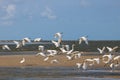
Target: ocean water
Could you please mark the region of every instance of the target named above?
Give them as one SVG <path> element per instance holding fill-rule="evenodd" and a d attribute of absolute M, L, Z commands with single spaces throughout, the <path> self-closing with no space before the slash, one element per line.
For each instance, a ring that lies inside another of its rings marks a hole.
<path fill-rule="evenodd" d="M 20 68 L 16 67 L 1 67 L 0 70 L 0 80 L 120 80 L 119 78 L 116 78 L 120 76 L 120 72 L 119 70 L 115 71 L 105 70 L 97 69 L 99 70 L 80 70 L 76 68 L 70 67 L 18 67 Z"/>

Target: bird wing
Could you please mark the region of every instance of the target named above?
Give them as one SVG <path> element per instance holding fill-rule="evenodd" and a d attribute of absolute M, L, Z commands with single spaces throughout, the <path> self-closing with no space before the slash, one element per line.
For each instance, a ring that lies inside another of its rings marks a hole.
<path fill-rule="evenodd" d="M 119 46 L 115 46 L 114 48 L 113 46 L 113 50 L 117 49 L 118 47 Z"/>
<path fill-rule="evenodd" d="M 89 40 L 85 39 L 85 42 L 88 46 L 88 41 Z"/>
<path fill-rule="evenodd" d="M 52 43 L 57 47 L 59 47 L 59 43 L 53 40 L 52 39 Z"/>
<path fill-rule="evenodd" d="M 82 41 L 82 40 L 80 37 L 79 42 L 80 45 Z"/>
<path fill-rule="evenodd" d="M 96 49 L 100 52 L 98 53 L 102 53 L 102 50 L 99 48 Z"/>
<path fill-rule="evenodd" d="M 113 50 L 111 47 L 105 47 L 107 48 L 109 52 Z"/>

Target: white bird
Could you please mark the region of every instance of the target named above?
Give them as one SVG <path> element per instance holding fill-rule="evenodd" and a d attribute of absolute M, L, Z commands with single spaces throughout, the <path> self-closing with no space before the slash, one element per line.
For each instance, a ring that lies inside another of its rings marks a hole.
<path fill-rule="evenodd" d="M 68 60 L 72 60 L 73 56 L 67 56 L 69 55 L 66 56 Z"/>
<path fill-rule="evenodd" d="M 92 59 L 85 59 L 85 62 L 93 62 L 88 64 L 90 65 L 88 66 L 93 66 L 94 64 L 94 60 Z"/>
<path fill-rule="evenodd" d="M 83 40 L 88 46 L 88 41 L 87 37 L 83 36 L 84 37 L 80 37 L 79 42 L 79 44 L 81 44 Z"/>
<path fill-rule="evenodd" d="M 27 37 L 25 38 L 23 38 L 22 41 L 22 45 L 24 46 L 26 42 L 31 42 L 31 40 Z"/>
<path fill-rule="evenodd" d="M 116 46 L 112 48 L 111 47 L 107 47 L 108 51 L 111 52 L 115 51 L 118 47 L 119 46 Z"/>
<path fill-rule="evenodd" d="M 75 55 L 75 59 L 80 58 L 81 57 L 81 53 L 80 52 L 78 53 L 73 55 Z"/>
<path fill-rule="evenodd" d="M 4 50 L 11 50 L 9 46 L 7 45 L 3 45 L 2 48 Z"/>
<path fill-rule="evenodd" d="M 36 56 L 41 55 L 41 56 L 46 57 L 45 53 L 41 52 L 40 52 L 36 54 Z"/>
<path fill-rule="evenodd" d="M 60 62 L 56 59 L 53 59 L 53 61 L 52 59 L 50 63 L 58 63 Z"/>
<path fill-rule="evenodd" d="M 76 63 L 77 67 L 77 68 L 81 68 L 82 64 L 83 63 Z"/>
<path fill-rule="evenodd" d="M 39 51 L 43 52 L 44 50 L 44 46 L 40 45 L 39 44 L 38 49 Z"/>
<path fill-rule="evenodd" d="M 36 38 L 35 37 L 34 42 L 40 42 L 41 40 L 41 38 Z"/>
<path fill-rule="evenodd" d="M 58 42 L 57 42 L 53 40 L 52 41 L 53 44 L 57 47 L 59 47 L 62 40 L 63 39 L 58 39 Z"/>
<path fill-rule="evenodd" d="M 98 48 L 97 49 L 101 55 L 104 51 L 105 49 L 105 48 L 104 46 L 102 49 Z"/>
<path fill-rule="evenodd" d="M 56 50 L 47 50 L 47 52 L 50 53 L 46 56 L 54 56 L 59 52 Z"/>
<path fill-rule="evenodd" d="M 114 60 L 118 60 L 119 62 L 120 58 L 120 55 L 117 56 L 112 59 Z"/>
<path fill-rule="evenodd" d="M 68 54 L 68 55 L 72 53 L 74 50 L 74 48 L 75 44 L 72 44 L 72 49 L 67 52 L 66 54 Z"/>
<path fill-rule="evenodd" d="M 111 63 L 110 66 L 111 69 L 114 70 L 116 69 L 114 68 L 118 68 L 116 67 L 120 66 L 120 64 Z"/>
<path fill-rule="evenodd" d="M 54 37 L 57 38 L 61 39 L 62 37 L 62 33 L 58 32 L 56 33 L 55 33 Z"/>
<path fill-rule="evenodd" d="M 22 43 L 17 41 L 12 41 L 16 44 L 16 48 L 18 48 L 22 47 Z"/>
<path fill-rule="evenodd" d="M 98 58 L 93 58 L 93 59 L 98 65 L 100 63 L 100 59 Z"/>
<path fill-rule="evenodd" d="M 21 64 L 25 62 L 25 58 L 23 58 L 20 62 Z"/>
<path fill-rule="evenodd" d="M 82 66 L 83 69 L 86 70 L 88 66 L 86 62 L 84 62 Z"/>
<path fill-rule="evenodd" d="M 64 46 L 63 44 L 61 48 L 59 48 L 62 53 L 67 53 L 69 51 L 65 50 Z"/>
<path fill-rule="evenodd" d="M 64 45 L 67 52 L 68 51 L 70 50 L 70 46 L 68 45 Z"/>
<path fill-rule="evenodd" d="M 103 62 L 107 64 L 108 63 L 112 60 L 113 56 L 110 54 L 108 55 L 103 55 L 102 58 Z M 107 60 L 104 59 L 107 58 Z"/>
<path fill-rule="evenodd" d="M 46 57 L 43 61 L 47 61 L 49 58 L 50 57 Z"/>

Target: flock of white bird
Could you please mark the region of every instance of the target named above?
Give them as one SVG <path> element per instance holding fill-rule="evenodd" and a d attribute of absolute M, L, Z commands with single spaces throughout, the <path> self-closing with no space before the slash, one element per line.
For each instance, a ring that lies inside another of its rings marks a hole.
<path fill-rule="evenodd" d="M 55 32 L 54 38 L 55 38 L 59 39 L 57 41 L 55 40 L 51 40 L 51 41 L 55 46 L 55 47 L 59 48 L 60 51 L 54 50 L 45 50 L 44 46 L 43 45 L 39 45 L 38 47 L 38 51 L 40 51 L 35 55 L 37 56 L 39 55 L 45 58 L 44 59 L 43 61 L 48 61 L 51 56 L 54 56 L 58 54 L 64 54 L 68 60 L 78 59 L 81 58 L 81 54 L 84 54 L 84 52 L 74 51 L 74 48 L 75 44 L 72 44 L 72 49 L 70 49 L 70 45 L 61 45 L 62 39 L 62 33 L 58 32 L 56 34 Z M 102 53 L 102 58 L 99 58 L 99 55 L 98 58 L 92 58 L 86 59 L 81 63 L 78 62 L 75 64 L 77 67 L 78 68 L 85 70 L 90 66 L 94 66 L 96 64 L 94 63 L 100 64 L 100 61 L 101 59 L 104 64 L 105 62 L 105 66 L 108 65 L 109 65 L 110 68 L 114 70 L 115 68 L 120 67 L 120 55 L 114 56 L 116 55 L 111 54 L 119 47 L 117 46 L 116 46 L 112 48 L 110 47 L 103 47 L 102 49 L 98 48 L 96 49 L 98 50 L 101 55 Z M 16 48 L 21 48 L 23 45 L 24 47 L 27 42 L 30 43 L 31 41 L 30 39 L 26 37 L 27 38 L 23 38 L 20 42 L 16 41 L 12 41 L 16 44 Z M 84 37 L 80 37 L 78 45 L 79 43 L 80 45 L 83 41 L 86 45 L 89 45 L 87 36 L 82 36 Z M 3 45 L 2 48 L 4 50 L 11 50 L 9 46 L 7 45 Z M 51 64 L 55 63 L 59 63 L 58 59 L 54 59 L 50 61 Z M 34 42 L 40 42 L 41 40 L 41 38 L 38 38 L 34 39 Z M 25 58 L 23 56 L 23 58 L 20 62 L 21 64 L 25 62 Z M 108 51 L 108 52 L 106 55 L 105 50 L 106 48 Z"/>

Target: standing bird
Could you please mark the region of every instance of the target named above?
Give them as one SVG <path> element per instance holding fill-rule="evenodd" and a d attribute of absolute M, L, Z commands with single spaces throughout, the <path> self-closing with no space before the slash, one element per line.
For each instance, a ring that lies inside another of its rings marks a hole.
<path fill-rule="evenodd" d="M 80 44 L 81 44 L 83 40 L 88 46 L 88 40 L 86 35 L 86 37 L 85 36 L 81 37 L 80 36 L 79 43 Z"/>
<path fill-rule="evenodd" d="M 11 50 L 9 46 L 7 45 L 3 45 L 2 48 L 4 50 L 9 50 L 10 51 Z"/>
<path fill-rule="evenodd" d="M 20 62 L 21 64 L 25 62 L 25 58 L 23 58 Z"/>
<path fill-rule="evenodd" d="M 86 70 L 88 66 L 86 61 L 85 61 L 82 66 L 83 69 Z"/>

